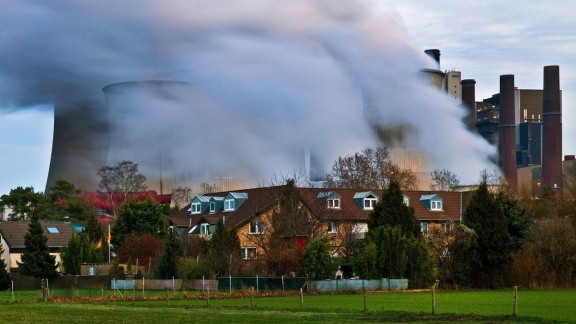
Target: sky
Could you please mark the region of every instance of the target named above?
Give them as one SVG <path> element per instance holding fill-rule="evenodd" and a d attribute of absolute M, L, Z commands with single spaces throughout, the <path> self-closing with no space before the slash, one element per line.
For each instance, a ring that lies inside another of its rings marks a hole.
<path fill-rule="evenodd" d="M 389 28 L 397 25 L 406 36 L 401 36 L 403 45 L 422 53 L 425 49 L 436 48 L 441 50 L 441 70 L 461 70 L 463 79 L 476 79 L 476 101 L 489 97 L 499 90 L 499 76 L 505 74 L 515 74 L 515 86 L 525 89 L 542 89 L 542 73 L 544 65 L 559 65 L 563 98 L 563 154 L 576 154 L 576 131 L 575 127 L 576 113 L 574 109 L 576 82 L 576 64 L 572 61 L 576 53 L 575 31 L 576 23 L 569 14 L 575 12 L 576 4 L 569 0 L 555 2 L 554 6 L 547 7 L 539 1 L 523 1 L 521 6 L 502 1 L 481 1 L 463 4 L 455 1 L 439 0 L 430 2 L 398 0 L 399 1 L 370 1 L 370 10 L 383 10 L 385 14 L 378 17 L 392 21 L 364 26 Z M 37 192 L 44 189 L 50 160 L 53 124 L 53 112 L 49 103 L 39 106 L 24 102 L 17 107 L 0 99 L 0 152 L 0 195 L 18 186 L 33 186 Z M 10 24 L 15 24 L 14 20 L 0 18 L 0 46 L 2 41 L 9 43 L 12 38 Z M 9 64 L 0 65 L 0 88 L 4 87 L 5 95 L 10 89 L 2 76 L 11 72 Z M 40 32 L 35 39 L 31 31 L 25 41 L 40 44 L 45 41 Z M 304 63 L 314 63 L 315 53 L 307 53 Z M 33 31 L 40 26 L 34 26 L 36 20 L 30 19 L 25 27 Z M 225 38 L 218 46 L 239 41 L 233 38 Z M 261 26 L 282 26 L 277 22 L 263 22 Z M 285 50 L 273 43 L 271 53 Z M 166 10 L 164 15 L 177 14 L 177 9 Z M 287 92 L 300 90 L 288 83 Z M 34 75 L 34 66 L 23 66 L 32 71 L 27 77 Z M 60 1 L 62 5 L 71 6 L 69 1 Z M 312 25 L 309 21 L 303 20 L 303 26 Z M 174 17 L 175 24 L 184 17 Z M 199 26 L 208 29 L 209 22 Z M 6 50 L 0 50 L 0 61 Z M 91 44 L 80 44 L 86 47 L 88 52 Z M 14 17 L 18 17 L 18 10 L 13 10 Z M 117 10 L 123 10 L 120 0 L 118 6 Z M 12 12 L 8 11 L 2 14 L 4 18 Z M 17 1 L 9 1 L 9 5 L 16 5 Z M 316 80 L 310 76 L 310 85 Z M 325 101 L 324 99 L 312 98 L 311 100 Z M 82 55 L 83 48 L 76 54 Z M 267 1 L 255 1 L 262 4 Z M 328 100 L 326 104 L 334 104 Z M 289 18 L 285 23 L 291 23 Z"/>

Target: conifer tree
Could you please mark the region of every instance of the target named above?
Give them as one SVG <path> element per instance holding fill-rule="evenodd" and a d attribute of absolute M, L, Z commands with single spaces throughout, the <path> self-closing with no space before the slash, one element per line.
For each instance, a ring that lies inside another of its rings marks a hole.
<path fill-rule="evenodd" d="M 63 246 L 60 251 L 63 267 L 66 274 L 76 275 L 80 275 L 81 263 L 98 263 L 103 261 L 104 257 L 101 249 L 96 245 L 98 244 L 90 239 L 87 233 L 81 233 L 79 234 L 74 234 L 69 241 L 67 245 Z"/>
<path fill-rule="evenodd" d="M 55 256 L 50 255 L 47 243 L 47 238 L 44 234 L 42 227 L 37 215 L 33 214 L 28 231 L 25 235 L 25 251 L 21 257 L 22 262 L 17 262 L 18 266 L 23 274 L 42 279 L 51 277 L 56 274 L 57 265 L 55 261 Z"/>
<path fill-rule="evenodd" d="M 420 225 L 415 215 L 414 209 L 404 203 L 404 197 L 400 188 L 400 185 L 395 181 L 391 181 L 388 186 L 384 191 L 382 195 L 382 199 L 375 205 L 374 210 L 369 214 L 368 225 L 369 230 L 375 229 L 381 226 L 386 226 L 399 227 L 403 235 L 411 235 L 417 238 L 421 238 L 422 237 Z"/>
<path fill-rule="evenodd" d="M 11 284 L 11 276 L 7 269 L 7 265 L 4 259 L 1 258 L 4 252 L 4 250 L 1 241 L 0 244 L 0 290 L 4 290 L 10 288 Z"/>
<path fill-rule="evenodd" d="M 471 265 L 473 274 L 476 276 L 472 278 L 472 284 L 481 287 L 491 288 L 500 287 L 505 284 L 507 277 L 506 266 L 511 263 L 511 253 L 513 249 L 514 243 L 508 231 L 508 220 L 504 213 L 500 203 L 493 194 L 489 192 L 486 182 L 483 182 L 473 194 L 465 210 L 463 217 L 463 224 L 474 231 L 476 235 L 476 244 L 472 246 L 470 254 L 472 259 Z"/>
<path fill-rule="evenodd" d="M 178 273 L 177 261 L 179 257 L 183 257 L 183 247 L 180 239 L 175 230 L 171 230 L 167 235 L 165 241 L 165 245 L 164 252 L 161 258 L 157 274 L 158 279 L 168 279 L 173 277 L 177 277 Z"/>
<path fill-rule="evenodd" d="M 211 265 L 214 272 L 220 275 L 232 275 L 231 271 L 238 269 L 233 269 L 231 262 L 233 263 L 239 259 L 241 252 L 240 242 L 236 231 L 234 228 L 226 229 L 221 219 L 217 224 L 214 232 L 210 241 L 210 256 L 209 256 Z"/>

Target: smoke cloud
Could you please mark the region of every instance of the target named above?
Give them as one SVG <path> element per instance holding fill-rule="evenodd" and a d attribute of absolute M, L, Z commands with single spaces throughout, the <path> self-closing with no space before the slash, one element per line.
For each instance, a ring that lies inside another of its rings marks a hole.
<path fill-rule="evenodd" d="M 143 164 L 145 160 L 169 165 L 175 173 L 190 170 L 198 173 L 210 171 L 261 180 L 302 167 L 304 150 L 309 150 L 327 171 L 336 157 L 359 151 L 364 147 L 379 145 L 372 126 L 392 127 L 410 124 L 414 130 L 403 145 L 424 151 L 432 168 L 446 168 L 458 174 L 464 182 L 476 182 L 480 170 L 495 168 L 488 160 L 494 149 L 478 136 L 467 132 L 461 121 L 464 111 L 446 96 L 420 82 L 419 69 L 435 66 L 410 40 L 395 15 L 371 1 L 294 0 L 290 1 L 253 0 L 137 1 L 53 1 L 31 2 L 6 0 L 0 14 L 0 106 L 8 109 L 54 102 L 57 114 L 85 115 L 93 125 L 86 128 L 102 133 L 98 140 L 109 142 L 95 146 L 107 153 L 106 162 L 128 159 Z M 122 94 L 122 87 L 109 87 L 114 94 L 105 96 L 101 88 L 114 83 L 147 80 L 182 81 L 173 87 L 145 84 Z M 94 159 L 95 152 L 81 156 Z M 369 109 L 365 109 L 366 98 L 370 98 Z"/>

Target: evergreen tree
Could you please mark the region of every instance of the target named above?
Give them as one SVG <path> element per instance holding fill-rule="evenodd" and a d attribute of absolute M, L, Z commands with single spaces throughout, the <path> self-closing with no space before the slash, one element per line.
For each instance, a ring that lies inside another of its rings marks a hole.
<path fill-rule="evenodd" d="M 57 265 L 55 261 L 55 256 L 50 255 L 47 243 L 47 238 L 44 234 L 42 226 L 36 214 L 33 214 L 28 231 L 25 235 L 25 251 L 21 257 L 22 262 L 17 262 L 20 269 L 23 274 L 42 279 L 51 277 L 56 274 Z"/>
<path fill-rule="evenodd" d="M 103 261 L 104 257 L 101 250 L 94 241 L 91 241 L 87 233 L 82 233 L 80 234 L 74 234 L 69 241 L 67 245 L 63 246 L 60 251 L 64 273 L 72 275 L 80 275 L 81 263 L 98 263 Z"/>
<path fill-rule="evenodd" d="M 478 287 L 500 287 L 505 284 L 508 278 L 507 267 L 511 262 L 511 253 L 514 247 L 514 243 L 508 231 L 508 221 L 498 200 L 488 190 L 486 182 L 483 182 L 473 194 L 465 210 L 463 217 L 463 224 L 473 230 L 476 235 L 476 243 L 472 248 L 472 284 Z"/>
<path fill-rule="evenodd" d="M 121 245 L 126 236 L 134 235 L 144 233 L 156 234 L 164 238 L 167 228 L 166 221 L 166 217 L 161 206 L 150 198 L 143 201 L 137 201 L 132 198 L 128 198 L 120 207 L 117 213 L 116 223 L 112 229 L 111 239 L 113 244 L 117 246 Z"/>
<path fill-rule="evenodd" d="M 332 278 L 336 270 L 336 266 L 332 261 L 330 254 L 331 249 L 328 237 L 322 236 L 311 241 L 306 247 L 304 253 L 308 277 L 312 280 L 320 280 Z"/>
<path fill-rule="evenodd" d="M 166 237 L 164 246 L 165 244 L 164 252 L 161 258 L 157 274 L 157 279 L 167 279 L 178 276 L 178 271 L 177 262 L 178 258 L 183 256 L 183 247 L 180 239 L 175 230 L 171 230 Z"/>
<path fill-rule="evenodd" d="M 404 203 L 404 197 L 400 188 L 400 185 L 395 181 L 391 181 L 388 186 L 384 191 L 382 195 L 382 199 L 375 205 L 374 209 L 370 214 L 368 220 L 368 225 L 369 231 L 377 228 L 381 226 L 395 226 L 400 228 L 402 234 L 407 236 L 411 235 L 417 238 L 421 238 L 422 236 L 419 222 L 415 215 L 414 209 Z"/>
<path fill-rule="evenodd" d="M 215 273 L 221 275 L 232 275 L 231 270 L 235 270 L 230 262 L 235 263 L 239 258 L 241 250 L 240 242 L 235 229 L 234 228 L 226 229 L 221 219 L 217 224 L 214 232 L 210 241 L 210 255 L 209 257 L 212 268 Z"/>
<path fill-rule="evenodd" d="M 98 221 L 98 219 L 95 213 L 92 213 L 86 220 L 83 232 L 87 234 L 90 241 L 95 242 L 104 242 L 105 240 L 104 233 L 102 228 Z"/>
<path fill-rule="evenodd" d="M 4 290 L 10 288 L 11 286 L 11 276 L 9 272 L 8 273 L 7 265 L 4 259 L 1 258 L 2 254 L 3 256 L 4 250 L 1 241 L 0 242 L 0 290 Z"/>

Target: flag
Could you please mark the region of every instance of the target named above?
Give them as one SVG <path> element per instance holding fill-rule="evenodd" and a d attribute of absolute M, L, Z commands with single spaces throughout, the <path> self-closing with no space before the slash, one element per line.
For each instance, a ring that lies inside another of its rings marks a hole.
<path fill-rule="evenodd" d="M 100 239 L 97 243 L 96 248 L 99 249 L 102 247 L 102 239 Z"/>
<path fill-rule="evenodd" d="M 110 225 L 108 228 L 107 239 L 106 239 L 108 244 L 110 244 L 111 240 L 111 238 Z"/>

